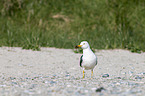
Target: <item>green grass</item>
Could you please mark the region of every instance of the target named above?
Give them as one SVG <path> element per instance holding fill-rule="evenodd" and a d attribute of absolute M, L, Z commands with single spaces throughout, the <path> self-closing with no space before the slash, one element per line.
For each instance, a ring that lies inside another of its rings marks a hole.
<path fill-rule="evenodd" d="M 117 48 L 128 49 L 132 51 L 132 52 L 136 52 L 145 51 L 145 11 L 145 1 L 143 0 L 85 0 L 1 0 L 0 3 L 0 46 L 11 46 L 22 47 L 26 49 L 40 50 L 40 47 L 46 47 L 69 48 L 74 48 L 74 46 L 78 44 L 83 40 L 87 40 L 90 44 L 92 48 L 99 49 L 112 49 Z"/>

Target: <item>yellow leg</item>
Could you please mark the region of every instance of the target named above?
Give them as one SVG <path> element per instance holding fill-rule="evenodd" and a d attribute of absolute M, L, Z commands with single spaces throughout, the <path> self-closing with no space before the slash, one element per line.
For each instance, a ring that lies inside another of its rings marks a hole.
<path fill-rule="evenodd" d="M 91 80 L 93 76 L 93 70 L 91 70 Z"/>
<path fill-rule="evenodd" d="M 85 76 L 85 71 L 83 69 L 83 79 Z"/>

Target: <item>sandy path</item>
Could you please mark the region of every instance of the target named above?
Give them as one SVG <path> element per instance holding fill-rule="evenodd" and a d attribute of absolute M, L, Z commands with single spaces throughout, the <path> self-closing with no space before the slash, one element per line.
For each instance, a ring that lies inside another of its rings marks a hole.
<path fill-rule="evenodd" d="M 125 95 L 123 94 L 131 95 L 135 94 L 137 95 L 141 95 L 145 94 L 145 53 L 137 54 L 139 53 L 132 53 L 126 50 L 122 50 L 118 49 L 114 50 L 104 50 L 96 51 L 96 55 L 98 56 L 98 64 L 94 70 L 94 78 L 90 79 L 91 72 L 86 70 L 86 78 L 82 80 L 82 70 L 79 65 L 79 59 L 82 54 L 76 54 L 70 49 L 43 48 L 40 50 L 42 51 L 23 50 L 20 48 L 1 47 L 0 50 L 0 94 L 8 96 L 11 95 L 21 95 L 25 96 L 30 95 L 54 95 L 76 95 L 74 96 L 83 95 L 94 95 L 94 96 L 102 94 L 105 95 L 109 94 L 114 95 L 118 95 L 118 93 L 112 93 L 115 88 L 114 87 L 118 86 L 119 90 L 114 92 L 120 92 L 119 94 Z M 104 87 L 106 90 L 98 93 L 93 91 L 100 87 Z M 102 78 L 102 74 L 109 74 L 109 78 Z M 140 87 L 139 91 L 132 92 L 134 86 L 136 88 Z M 138 85 L 127 85 L 131 82 Z M 120 77 L 120 80 L 114 79 Z M 33 84 L 33 88 L 29 89 Z M 118 82 L 117 85 L 113 82 Z M 71 92 L 67 90 L 70 88 Z M 120 83 L 122 82 L 128 82 L 126 83 Z M 80 84 L 82 81 L 82 85 Z"/>

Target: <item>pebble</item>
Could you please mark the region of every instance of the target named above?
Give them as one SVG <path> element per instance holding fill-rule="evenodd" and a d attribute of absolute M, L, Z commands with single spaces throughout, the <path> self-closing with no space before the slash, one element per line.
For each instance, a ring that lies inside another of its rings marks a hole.
<path fill-rule="evenodd" d="M 18 66 L 26 66 L 26 65 L 19 63 Z"/>
<path fill-rule="evenodd" d="M 98 88 L 97 87 L 96 92 L 101 92 L 102 90 L 106 90 L 102 87 Z"/>
<path fill-rule="evenodd" d="M 17 79 L 14 77 L 10 77 L 11 80 Z"/>
<path fill-rule="evenodd" d="M 35 77 L 32 79 L 36 79 L 40 77 Z"/>
<path fill-rule="evenodd" d="M 140 75 L 145 75 L 145 72 L 141 72 L 141 73 L 138 74 Z"/>
<path fill-rule="evenodd" d="M 17 85 L 17 82 L 11 82 L 11 84 L 13 84 Z"/>
<path fill-rule="evenodd" d="M 71 75 L 68 74 L 66 75 L 65 76 L 65 77 L 69 77 Z"/>
<path fill-rule="evenodd" d="M 142 77 L 136 76 L 135 79 L 142 79 Z"/>
<path fill-rule="evenodd" d="M 121 79 L 121 77 L 115 77 L 115 79 Z"/>
<path fill-rule="evenodd" d="M 26 79 L 30 79 L 32 78 L 26 77 L 24 78 Z"/>
<path fill-rule="evenodd" d="M 145 72 L 140 73 L 143 75 L 145 75 Z"/>
<path fill-rule="evenodd" d="M 47 80 L 43 81 L 43 83 L 50 83 L 48 82 L 50 81 Z"/>
<path fill-rule="evenodd" d="M 131 77 L 134 72 L 130 71 L 128 73 Z"/>
<path fill-rule="evenodd" d="M 105 78 L 109 77 L 109 74 L 106 74 L 102 75 L 103 78 Z"/>
<path fill-rule="evenodd" d="M 56 84 L 56 82 L 54 81 L 50 81 L 50 84 Z"/>

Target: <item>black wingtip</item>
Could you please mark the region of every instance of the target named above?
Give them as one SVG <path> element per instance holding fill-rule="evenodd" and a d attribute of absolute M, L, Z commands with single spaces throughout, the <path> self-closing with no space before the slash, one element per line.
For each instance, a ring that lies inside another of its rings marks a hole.
<path fill-rule="evenodd" d="M 80 67 L 82 67 L 82 66 L 83 58 L 82 60 L 83 54 L 80 58 Z"/>

